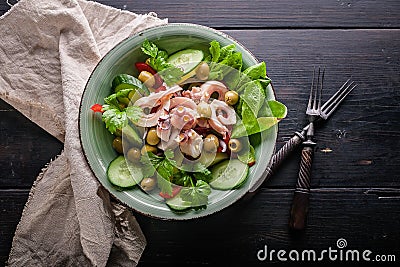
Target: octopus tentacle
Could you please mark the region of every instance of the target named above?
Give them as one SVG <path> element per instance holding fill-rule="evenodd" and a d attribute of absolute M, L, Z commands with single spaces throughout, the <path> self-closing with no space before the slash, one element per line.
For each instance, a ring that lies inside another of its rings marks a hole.
<path fill-rule="evenodd" d="M 225 97 L 225 93 L 229 91 L 227 87 L 222 83 L 217 81 L 208 81 L 201 85 L 202 92 L 201 101 L 206 101 L 206 102 L 210 99 L 211 95 L 215 92 L 218 93 L 218 100 L 223 101 Z"/>

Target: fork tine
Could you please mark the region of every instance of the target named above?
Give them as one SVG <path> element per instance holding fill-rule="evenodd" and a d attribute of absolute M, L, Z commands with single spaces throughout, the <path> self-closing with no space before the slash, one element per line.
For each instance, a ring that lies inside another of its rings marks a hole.
<path fill-rule="evenodd" d="M 321 110 L 322 94 L 323 85 L 324 77 L 325 69 L 324 67 L 322 74 L 322 75 L 319 91 L 318 107 L 318 111 L 320 114 Z"/>
<path fill-rule="evenodd" d="M 342 88 L 329 99 L 323 106 L 323 110 L 327 112 L 328 111 L 337 103 L 338 99 L 340 99 L 342 95 L 346 93 L 349 88 L 354 84 L 354 82 L 350 82 L 345 88 Z"/>
<path fill-rule="evenodd" d="M 315 92 L 313 92 L 313 109 L 316 110 L 317 108 L 317 103 L 318 89 L 320 82 L 320 68 L 318 68 L 318 72 L 317 81 L 315 88 Z"/>
<path fill-rule="evenodd" d="M 357 84 L 353 84 L 355 83 L 353 82 L 348 85 L 334 101 L 325 109 L 323 111 L 322 117 L 325 119 L 327 119 L 336 109 L 339 105 L 353 89 L 357 87 Z M 333 105 L 335 106 L 332 106 Z"/>
<path fill-rule="evenodd" d="M 313 91 L 314 87 L 315 73 L 315 68 L 314 66 L 313 75 L 312 82 L 310 92 L 308 105 L 307 107 L 308 109 L 312 107 Z"/>
<path fill-rule="evenodd" d="M 334 102 L 338 95 L 342 93 L 341 92 L 347 88 L 349 88 L 347 87 L 353 83 L 352 81 L 350 84 L 348 84 L 350 80 L 349 78 L 340 88 L 336 93 L 335 91 L 335 94 L 329 99 L 327 101 L 322 107 L 322 111 L 323 110 L 333 103 Z"/>

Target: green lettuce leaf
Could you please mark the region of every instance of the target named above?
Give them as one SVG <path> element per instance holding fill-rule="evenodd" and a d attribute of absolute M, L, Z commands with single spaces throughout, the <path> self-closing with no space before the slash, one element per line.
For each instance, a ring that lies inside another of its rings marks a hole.
<path fill-rule="evenodd" d="M 274 100 L 268 100 L 268 105 L 271 111 L 273 116 L 280 119 L 285 118 L 287 114 L 287 108 L 285 105 L 278 101 Z"/>
<path fill-rule="evenodd" d="M 143 43 L 141 49 L 144 53 L 153 58 L 156 58 L 158 54 L 158 48 L 155 44 L 151 42 L 146 39 Z"/>
<path fill-rule="evenodd" d="M 286 117 L 286 106 L 279 102 L 274 100 L 267 100 L 268 97 L 266 91 L 270 81 L 269 79 L 262 79 L 258 78 L 242 85 L 238 91 L 242 92 L 239 103 L 236 111 L 240 113 L 241 122 L 239 122 L 234 126 L 232 134 L 233 137 L 240 137 L 257 133 L 264 131 L 274 125 L 282 118 Z M 263 64 L 260 64 L 250 71 L 254 73 L 263 73 Z M 256 75 L 252 77 L 259 77 Z"/>
<path fill-rule="evenodd" d="M 266 66 L 265 62 L 261 62 L 261 63 L 248 67 L 247 69 L 243 71 L 243 75 L 246 75 L 249 79 L 254 80 L 261 79 L 265 79 L 266 77 Z"/>
<path fill-rule="evenodd" d="M 244 123 L 238 123 L 233 129 L 231 138 L 237 138 L 245 136 L 250 136 L 250 135 L 264 131 L 270 128 L 279 122 L 278 118 L 272 117 L 259 117 L 261 118 L 257 118 L 255 122 L 251 123 L 245 125 Z"/>
<path fill-rule="evenodd" d="M 218 62 L 220 57 L 220 43 L 214 40 L 210 42 L 210 46 L 209 50 L 211 55 L 211 61 L 214 62 Z"/>
<path fill-rule="evenodd" d="M 235 51 L 235 46 L 234 44 L 230 44 L 230 45 L 225 46 L 221 48 L 220 53 L 220 57 L 219 62 L 220 62 L 229 57 L 232 56 L 232 55 Z"/>

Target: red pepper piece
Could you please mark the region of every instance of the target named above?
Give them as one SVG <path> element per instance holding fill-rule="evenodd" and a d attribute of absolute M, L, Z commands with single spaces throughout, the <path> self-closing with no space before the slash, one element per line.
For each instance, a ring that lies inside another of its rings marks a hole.
<path fill-rule="evenodd" d="M 155 93 L 157 93 L 161 91 L 166 91 L 166 87 L 162 85 L 163 86 L 158 87 L 155 91 Z"/>
<path fill-rule="evenodd" d="M 159 75 L 152 67 L 147 64 L 143 62 L 139 62 L 135 63 L 135 66 L 139 72 L 139 73 L 142 71 L 147 71 L 153 75 L 155 80 L 155 84 L 153 87 L 153 88 L 157 88 L 161 86 L 163 83 L 163 81 Z"/>
<path fill-rule="evenodd" d="M 151 109 L 150 113 L 154 113 L 157 112 L 157 111 L 159 107 L 160 106 L 155 106 Z"/>
<path fill-rule="evenodd" d="M 177 187 L 173 187 L 172 190 L 172 194 L 170 195 L 164 192 L 160 192 L 159 195 L 164 198 L 167 199 L 173 198 L 175 196 L 180 192 L 181 188 L 180 186 L 175 186 Z"/>
<path fill-rule="evenodd" d="M 98 112 L 103 113 L 102 105 L 98 104 L 94 104 L 90 109 L 95 112 Z"/>
<path fill-rule="evenodd" d="M 225 138 L 223 138 L 223 141 L 228 145 L 230 140 L 230 136 L 229 133 L 226 133 Z"/>
<path fill-rule="evenodd" d="M 135 66 L 139 72 L 143 71 L 147 71 L 154 75 L 155 73 L 156 75 L 156 71 L 151 67 L 147 64 L 143 62 L 138 62 L 134 64 L 136 65 Z"/>
<path fill-rule="evenodd" d="M 249 162 L 248 165 L 250 167 L 254 165 L 255 163 L 255 161 L 251 161 L 253 162 Z"/>

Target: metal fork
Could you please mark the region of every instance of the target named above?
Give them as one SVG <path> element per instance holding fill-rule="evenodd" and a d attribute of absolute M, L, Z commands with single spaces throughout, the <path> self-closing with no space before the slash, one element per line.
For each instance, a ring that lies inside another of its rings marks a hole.
<path fill-rule="evenodd" d="M 263 183 L 265 181 L 272 177 L 275 172 L 281 164 L 300 144 L 306 140 L 306 134 L 311 124 L 309 124 L 303 128 L 301 132 L 295 132 L 295 135 L 285 143 L 285 145 L 276 152 L 271 159 L 263 175 L 253 184 L 249 190 L 249 193 L 254 193 Z M 327 120 L 332 114 L 349 93 L 358 85 L 348 79 L 340 88 L 325 104 L 321 106 L 320 111 L 320 116 L 316 118 L 314 122 L 317 123 L 321 120 Z M 314 75 L 313 80 L 314 82 L 315 77 Z"/>
<path fill-rule="evenodd" d="M 334 112 L 339 105 L 352 90 L 358 85 L 348 79 L 332 97 L 321 107 L 320 113 L 320 117 L 325 120 Z"/>
<path fill-rule="evenodd" d="M 325 69 L 322 72 L 322 78 L 320 69 L 318 69 L 318 76 L 315 82 L 315 68 L 314 70 L 309 99 L 306 111 L 307 116 L 308 114 L 309 126 L 307 132 L 307 140 L 303 144 L 303 149 L 301 153 L 301 158 L 299 174 L 291 208 L 289 223 L 290 228 L 298 230 L 302 229 L 305 227 L 308 210 L 310 190 L 311 174 L 311 169 L 314 151 L 316 144 L 313 140 L 314 132 L 314 121 L 321 116 L 321 104 L 323 84 Z"/>

